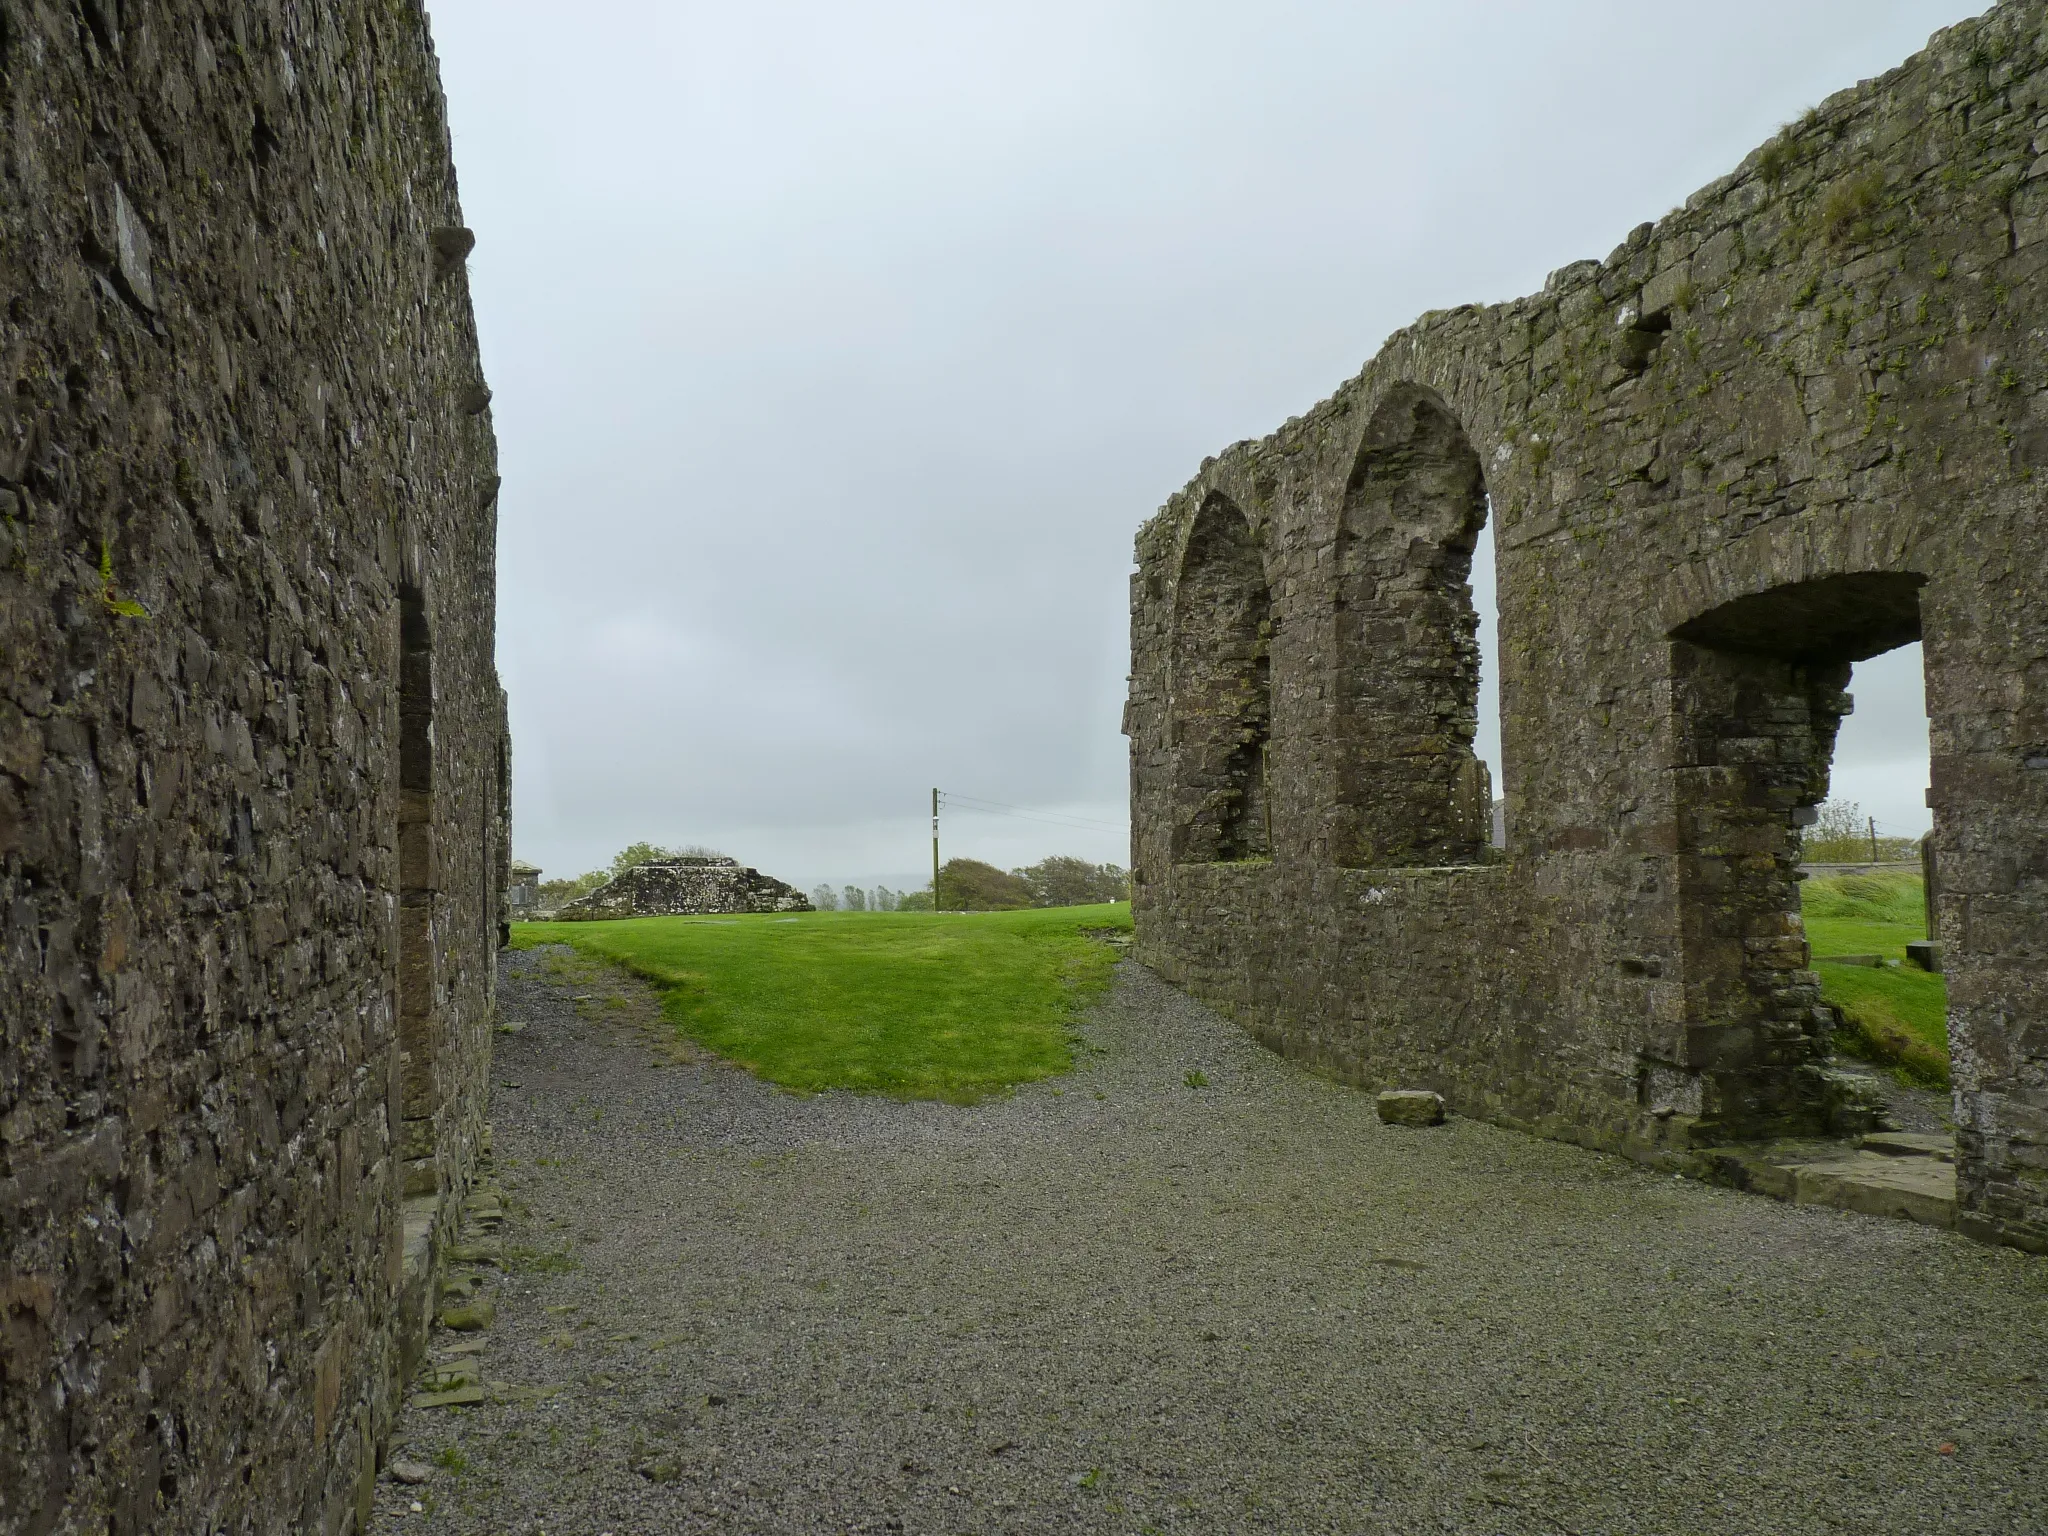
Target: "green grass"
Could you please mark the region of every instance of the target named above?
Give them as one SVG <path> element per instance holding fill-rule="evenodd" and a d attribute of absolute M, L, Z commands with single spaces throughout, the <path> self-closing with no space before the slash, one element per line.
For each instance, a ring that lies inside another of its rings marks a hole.
<path fill-rule="evenodd" d="M 1903 959 L 1905 944 L 1926 937 L 1924 890 L 1919 876 L 1903 872 L 1811 878 L 1802 884 L 1802 916 L 1826 999 L 1844 1018 L 1835 1043 L 1845 1053 L 1893 1068 L 1901 1076 L 1922 1085 L 1944 1087 L 1950 1082 L 1944 978 L 1911 966 L 1872 968 L 1828 963 L 1828 956 L 1876 954 L 1887 959 Z"/>
<path fill-rule="evenodd" d="M 629 968 L 663 991 L 665 1015 L 689 1038 L 785 1088 L 806 1093 L 836 1088 L 964 1103 L 1071 1068 L 1070 1028 L 1076 1006 L 1105 987 L 1119 951 L 1085 936 L 1090 931 L 1131 929 L 1130 906 L 1122 904 L 985 913 L 822 913 L 515 925 L 516 948 L 559 943 Z"/>
<path fill-rule="evenodd" d="M 1903 959 L 1907 942 L 1927 937 L 1925 902 L 1921 879 L 1913 873 L 1893 873 L 1815 877 L 1802 882 L 1802 917 L 1815 958 L 1848 954 L 1875 954 Z"/>

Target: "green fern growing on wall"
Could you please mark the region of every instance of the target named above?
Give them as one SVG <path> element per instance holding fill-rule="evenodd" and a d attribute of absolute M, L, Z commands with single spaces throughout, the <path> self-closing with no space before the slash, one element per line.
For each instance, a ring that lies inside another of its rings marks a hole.
<path fill-rule="evenodd" d="M 103 539 L 100 548 L 99 573 L 101 585 L 98 598 L 108 612 L 117 616 L 139 619 L 149 618 L 148 610 L 138 601 L 121 597 L 113 577 L 111 544 Z"/>

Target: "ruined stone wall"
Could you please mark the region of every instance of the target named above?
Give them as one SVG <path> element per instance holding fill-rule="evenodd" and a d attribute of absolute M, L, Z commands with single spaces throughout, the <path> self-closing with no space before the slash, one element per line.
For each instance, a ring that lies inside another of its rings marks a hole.
<path fill-rule="evenodd" d="M 635 865 L 602 886 L 553 913 L 553 921 L 595 921 L 650 916 L 796 912 L 813 910 L 808 897 L 793 887 L 725 856 L 682 856 Z"/>
<path fill-rule="evenodd" d="M 1925 645 L 1959 1131 L 1961 1226 L 1977 1236 L 2048 1249 L 2048 590 L 2042 471 L 2048 469 L 2048 2 L 2025 0 L 1948 31 L 1897 71 L 1834 97 L 1608 257 L 1564 267 L 1531 299 L 1426 315 L 1306 416 L 1211 459 L 1138 535 L 1130 703 L 1137 953 L 1279 1046 L 1361 1084 L 1434 1086 L 1465 1110 L 1657 1159 L 1713 1142 L 1825 1128 L 1837 1102 L 1794 886 L 1800 811 L 1822 799 L 1850 663 L 1919 637 Z M 1467 577 L 1474 539 L 1492 537 L 1497 555 L 1507 850 L 1485 847 Z M 1268 844 L 1208 835 L 1257 795 Z M 1238 589 L 1216 597 L 1214 550 L 1243 547 Z M 1218 774 L 1229 743 L 1257 753 L 1259 773 Z M 1232 636 L 1261 614 L 1257 674 Z"/>
<path fill-rule="evenodd" d="M 472 1167 L 481 1133 L 508 788 L 493 653 L 494 449 L 461 258 L 467 253 L 435 60 L 418 0 L 0 0 L 0 871 L 0 1532 L 342 1530 L 357 1518 L 408 1344 L 422 1330 L 436 1233 Z"/>

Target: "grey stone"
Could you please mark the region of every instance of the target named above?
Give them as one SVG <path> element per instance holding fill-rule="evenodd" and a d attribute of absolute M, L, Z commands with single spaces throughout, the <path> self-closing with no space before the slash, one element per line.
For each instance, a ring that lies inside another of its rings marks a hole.
<path fill-rule="evenodd" d="M 156 310 L 157 302 L 151 270 L 151 243 L 146 229 L 121 187 L 114 187 L 114 213 L 117 268 L 131 295 L 147 309 Z"/>
<path fill-rule="evenodd" d="M 495 1304 L 488 1295 L 471 1300 L 456 1301 L 442 1306 L 436 1318 L 440 1326 L 456 1332 L 472 1332 L 489 1328 L 495 1321 Z"/>
<path fill-rule="evenodd" d="M 1910 941 L 1905 947 L 1907 959 L 1917 967 L 1927 972 L 1940 973 L 1943 968 L 1943 945 L 1934 939 Z"/>
<path fill-rule="evenodd" d="M 492 1400 L 491 1393 L 481 1384 L 469 1384 L 442 1391 L 415 1393 L 409 1400 L 411 1406 L 417 1409 L 432 1409 L 476 1406 Z"/>
<path fill-rule="evenodd" d="M 1431 1126 L 1443 1123 L 1445 1118 L 1445 1101 L 1441 1095 L 1432 1091 L 1416 1090 L 1392 1090 L 1381 1092 L 1377 1098 L 1377 1110 L 1380 1121 L 1388 1125 Z"/>
<path fill-rule="evenodd" d="M 415 1486 L 429 1482 L 433 1476 L 432 1469 L 421 1463 L 403 1459 L 393 1459 L 387 1466 L 386 1470 L 394 1481 L 404 1485 Z"/>

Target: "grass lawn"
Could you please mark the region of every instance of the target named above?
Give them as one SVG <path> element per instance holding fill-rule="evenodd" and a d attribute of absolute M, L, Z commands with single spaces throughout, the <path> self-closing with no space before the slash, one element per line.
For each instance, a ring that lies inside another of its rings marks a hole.
<path fill-rule="evenodd" d="M 633 919 L 613 922 L 523 923 L 512 928 L 516 948 L 564 942 L 587 954 L 620 963 L 662 989 L 666 1016 L 692 1040 L 784 1087 L 805 1093 L 837 1088 L 964 1103 L 1070 1068 L 1070 1024 L 1077 1005 L 1107 985 L 1118 950 L 1083 936 L 1086 930 L 1131 929 L 1129 904 L 973 914 L 854 912 Z"/>
<path fill-rule="evenodd" d="M 1802 883 L 1802 916 L 1826 999 L 1845 1017 L 1836 1045 L 1850 1054 L 1895 1068 L 1901 1075 L 1928 1086 L 1947 1086 L 1949 1065 L 1944 978 L 1910 966 L 1873 968 L 1828 963 L 1828 956 L 1877 954 L 1887 959 L 1903 959 L 1906 942 L 1926 937 L 1924 890 L 1917 874 L 1899 873 L 1812 878 Z"/>

